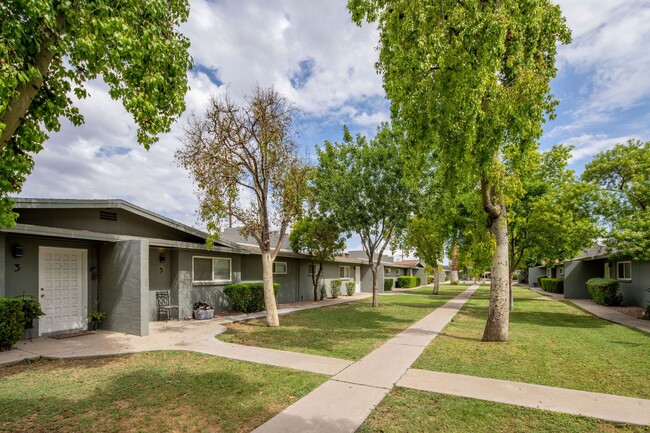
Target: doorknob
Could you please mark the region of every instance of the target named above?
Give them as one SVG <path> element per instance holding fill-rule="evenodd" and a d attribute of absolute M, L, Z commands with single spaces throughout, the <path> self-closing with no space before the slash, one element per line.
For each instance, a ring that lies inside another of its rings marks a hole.
<path fill-rule="evenodd" d="M 39 297 L 44 298 L 45 296 L 45 294 L 41 294 L 41 296 Z"/>

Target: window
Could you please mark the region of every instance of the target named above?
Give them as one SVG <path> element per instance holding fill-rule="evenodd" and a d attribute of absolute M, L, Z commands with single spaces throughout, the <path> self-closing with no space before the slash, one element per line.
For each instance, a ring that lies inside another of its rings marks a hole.
<path fill-rule="evenodd" d="M 273 265 L 273 274 L 279 274 L 286 275 L 287 273 L 287 263 L 285 262 L 274 262 Z"/>
<path fill-rule="evenodd" d="M 564 268 L 562 267 L 558 267 L 558 275 L 562 276 L 563 274 L 564 276 Z"/>
<path fill-rule="evenodd" d="M 231 259 L 227 258 L 194 257 L 193 257 L 193 282 L 208 282 L 212 283 L 217 282 L 227 282 L 231 281 Z"/>
<path fill-rule="evenodd" d="M 400 274 L 400 269 L 396 269 L 395 272 L 395 274 L 399 276 Z"/>
<path fill-rule="evenodd" d="M 309 263 L 308 268 L 308 275 L 315 275 L 317 272 L 316 268 L 316 264 L 312 263 Z"/>
<path fill-rule="evenodd" d="M 339 277 L 341 278 L 345 278 L 349 279 L 350 277 L 350 267 L 348 266 L 340 266 L 339 269 Z"/>
<path fill-rule="evenodd" d="M 389 268 L 385 268 L 385 273 L 386 275 L 390 275 L 391 273 L 391 269 Z"/>
<path fill-rule="evenodd" d="M 550 278 L 552 277 L 552 270 L 551 268 L 547 268 L 547 277 Z"/>
<path fill-rule="evenodd" d="M 625 262 L 618 262 L 617 265 L 617 279 L 622 280 L 630 281 L 631 279 L 631 264 L 630 260 Z"/>

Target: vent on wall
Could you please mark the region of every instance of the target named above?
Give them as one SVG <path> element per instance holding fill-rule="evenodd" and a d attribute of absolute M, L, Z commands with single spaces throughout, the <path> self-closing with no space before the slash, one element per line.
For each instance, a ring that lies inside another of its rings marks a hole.
<path fill-rule="evenodd" d="M 99 218 L 103 220 L 116 221 L 117 221 L 117 213 L 115 212 L 100 210 L 100 214 Z"/>

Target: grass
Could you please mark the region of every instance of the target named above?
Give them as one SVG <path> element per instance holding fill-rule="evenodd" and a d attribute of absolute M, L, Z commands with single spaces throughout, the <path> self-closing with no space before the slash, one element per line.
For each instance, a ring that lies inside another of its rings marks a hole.
<path fill-rule="evenodd" d="M 251 431 L 325 381 L 324 376 L 188 352 L 151 352 L 127 356 L 84 360 L 51 361 L 41 360 L 0 368 L 0 432 L 201 432 L 205 431 L 228 432 Z"/>
<path fill-rule="evenodd" d="M 487 315 L 489 289 L 481 287 L 463 308 L 455 318 L 429 346 L 412 367 L 417 368 L 539 384 L 644 398 L 650 398 L 650 389 L 647 385 L 650 374 L 650 335 L 639 331 L 599 319 L 569 303 L 534 299 L 539 295 L 527 289 L 515 288 L 515 309 L 510 316 L 509 341 L 504 343 L 483 343 L 481 339 Z"/>
<path fill-rule="evenodd" d="M 471 285 L 459 285 L 441 284 L 439 290 L 439 295 L 450 296 L 455 296 L 459 294 L 468 289 Z M 404 293 L 417 294 L 431 295 L 433 290 L 433 286 L 422 286 L 417 288 L 405 291 Z"/>
<path fill-rule="evenodd" d="M 616 424 L 594 419 L 477 400 L 401 388 L 394 388 L 372 413 L 356 433 L 382 432 L 386 433 L 399 432 L 434 432 L 451 433 L 484 432 L 515 433 L 523 432 L 536 433 L 590 433 L 594 432 L 611 433 L 650 433 L 650 427 Z"/>
<path fill-rule="evenodd" d="M 379 296 L 380 308 L 372 308 L 370 299 L 297 312 L 280 317 L 281 326 L 276 328 L 267 327 L 264 320 L 258 320 L 227 325 L 228 331 L 216 337 L 222 340 L 233 343 L 327 356 L 352 360 L 358 360 L 382 344 L 387 340 L 411 325 L 451 299 L 451 296 L 418 296 L 405 294 Z"/>

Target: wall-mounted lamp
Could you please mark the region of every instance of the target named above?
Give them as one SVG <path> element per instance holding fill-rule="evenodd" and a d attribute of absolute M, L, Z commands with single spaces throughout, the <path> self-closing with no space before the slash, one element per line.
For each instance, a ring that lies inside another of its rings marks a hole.
<path fill-rule="evenodd" d="M 159 259 L 160 263 L 165 263 L 166 258 L 165 255 L 166 254 L 160 254 Z"/>
<path fill-rule="evenodd" d="M 18 258 L 23 257 L 23 246 L 19 245 L 13 245 L 12 249 L 12 253 L 13 257 Z"/>

